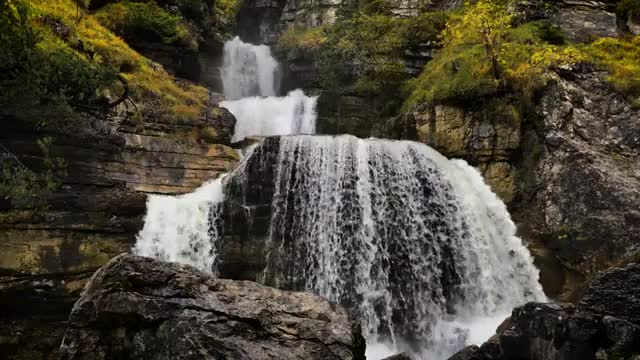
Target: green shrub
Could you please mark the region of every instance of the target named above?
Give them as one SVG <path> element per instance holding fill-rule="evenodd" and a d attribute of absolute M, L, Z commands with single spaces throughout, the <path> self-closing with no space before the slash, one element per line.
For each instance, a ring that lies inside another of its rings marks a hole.
<path fill-rule="evenodd" d="M 616 13 L 620 18 L 624 19 L 628 16 L 629 12 L 633 12 L 635 15 L 640 14 L 640 0 L 621 0 L 616 7 Z"/>
<path fill-rule="evenodd" d="M 139 3 L 126 1 L 109 4 L 96 12 L 95 16 L 101 23 L 111 30 L 125 38 L 133 41 L 142 42 L 161 42 L 167 44 L 189 45 L 198 46 L 189 43 L 192 36 L 189 29 L 180 16 L 171 14 L 160 7 L 154 2 Z"/>
<path fill-rule="evenodd" d="M 436 56 L 425 68 L 420 77 L 409 84 L 408 90 L 411 94 L 405 105 L 409 107 L 422 102 L 433 103 L 456 101 L 466 101 L 501 91 L 511 90 L 520 95 L 523 101 L 528 102 L 532 100 L 537 90 L 545 86 L 549 77 L 548 70 L 566 64 L 572 64 L 586 59 L 583 53 L 575 47 L 553 45 L 562 41 L 554 28 L 542 22 L 527 23 L 515 28 L 511 28 L 511 18 L 505 6 L 498 2 L 482 0 L 451 16 L 443 35 L 443 47 Z"/>
<path fill-rule="evenodd" d="M 291 28 L 281 37 L 276 50 L 290 57 L 309 56 L 314 58 L 318 66 L 322 83 L 321 87 L 327 92 L 332 94 L 353 92 L 363 95 L 374 96 L 384 100 L 383 108 L 390 113 L 402 103 L 402 89 L 411 76 L 406 70 L 404 57 L 407 50 L 416 50 L 426 43 L 435 44 L 446 22 L 446 16 L 441 12 L 425 13 L 415 17 L 403 18 L 382 14 L 383 11 L 365 11 L 360 9 L 346 17 L 341 17 L 335 24 L 304 30 Z"/>
<path fill-rule="evenodd" d="M 36 205 L 43 202 L 43 197 L 56 190 L 61 184 L 60 178 L 65 175 L 65 164 L 62 158 L 53 157 L 48 150 L 52 142 L 51 138 L 42 138 L 37 143 L 43 155 L 40 167 L 40 171 L 37 172 L 29 168 L 3 146 L 0 145 L 0 199 L 10 200 L 14 206 L 25 207 Z"/>

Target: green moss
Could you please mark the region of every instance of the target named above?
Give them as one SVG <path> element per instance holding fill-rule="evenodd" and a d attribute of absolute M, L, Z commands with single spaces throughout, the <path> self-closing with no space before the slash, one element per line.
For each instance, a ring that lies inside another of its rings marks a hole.
<path fill-rule="evenodd" d="M 52 30 L 52 24 L 60 28 L 68 27 L 66 19 L 48 14 L 41 14 L 38 9 L 23 1 L 11 0 L 0 5 L 0 46 L 3 50 L 0 54 L 0 97 L 0 113 L 21 120 L 54 127 L 61 129 L 75 126 L 78 120 L 77 111 L 81 109 L 98 109 L 104 104 L 104 100 L 100 95 L 102 91 L 115 83 L 116 71 L 109 64 L 92 61 L 74 47 L 75 45 Z"/>
<path fill-rule="evenodd" d="M 212 143 L 212 144 L 218 142 L 219 135 L 216 129 L 212 127 L 206 127 L 200 130 L 200 136 L 205 142 Z"/>
<path fill-rule="evenodd" d="M 425 68 L 421 76 L 410 84 L 411 95 L 408 101 L 412 104 L 425 102 L 430 103 L 438 103 L 453 100 L 464 101 L 493 93 L 498 89 L 499 83 L 492 76 L 490 67 L 484 56 L 485 49 L 480 45 L 470 47 L 460 48 L 444 48 L 439 53 Z"/>
<path fill-rule="evenodd" d="M 584 51 L 591 57 L 592 61 L 607 69 L 609 72 L 608 80 L 620 91 L 630 96 L 635 97 L 640 96 L 640 36 L 628 38 L 602 38 L 584 47 Z"/>

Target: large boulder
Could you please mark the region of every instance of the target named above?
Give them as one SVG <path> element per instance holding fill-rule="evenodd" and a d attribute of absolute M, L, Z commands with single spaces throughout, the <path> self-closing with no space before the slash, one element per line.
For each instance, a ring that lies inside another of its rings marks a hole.
<path fill-rule="evenodd" d="M 278 290 L 250 282 L 217 279 L 190 267 L 131 255 L 120 255 L 96 272 L 83 291 L 70 316 L 67 332 L 60 350 L 62 359 L 222 359 L 364 359 L 364 342 L 359 327 L 349 320 L 345 310 L 311 294 Z"/>
<path fill-rule="evenodd" d="M 606 272 L 591 283 L 584 296 L 577 306 L 560 304 L 530 303 L 514 309 L 512 316 L 499 327 L 497 335 L 480 347 L 468 347 L 450 359 L 455 360 L 566 360 L 579 359 L 584 360 L 607 359 L 634 359 L 640 355 L 640 320 L 638 316 L 640 304 L 640 265 L 632 264 L 626 267 Z"/>
<path fill-rule="evenodd" d="M 640 325 L 640 264 L 630 264 L 624 268 L 616 269 L 602 274 L 594 280 L 586 291 L 578 304 L 578 308 L 583 311 L 596 312 L 613 316 L 617 316 Z"/>

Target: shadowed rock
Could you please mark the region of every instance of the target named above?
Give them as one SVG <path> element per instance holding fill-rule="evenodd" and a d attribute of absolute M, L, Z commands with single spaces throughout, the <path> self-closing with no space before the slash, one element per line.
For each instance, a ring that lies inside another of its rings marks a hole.
<path fill-rule="evenodd" d="M 278 290 L 250 282 L 224 280 L 213 278 L 190 267 L 129 255 L 119 255 L 93 275 L 71 313 L 69 325 L 60 351 L 63 359 L 275 359 L 364 359 L 364 340 L 343 309 L 311 294 Z"/>
<path fill-rule="evenodd" d="M 584 360 L 607 359 L 636 359 L 640 354 L 640 321 L 638 317 L 640 302 L 640 265 L 632 264 L 626 267 L 606 272 L 591 283 L 584 296 L 577 306 L 569 305 L 530 303 L 515 309 L 511 317 L 498 330 L 498 334 L 481 347 L 471 346 L 454 355 L 450 360 L 568 360 L 579 359 Z"/>

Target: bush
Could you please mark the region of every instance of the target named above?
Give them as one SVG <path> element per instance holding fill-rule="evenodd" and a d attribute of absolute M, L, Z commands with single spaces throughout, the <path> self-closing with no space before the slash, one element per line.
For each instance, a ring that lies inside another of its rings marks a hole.
<path fill-rule="evenodd" d="M 366 11 L 361 8 L 353 12 L 348 16 L 343 15 L 334 25 L 302 30 L 291 28 L 281 37 L 276 50 L 290 57 L 312 56 L 319 68 L 322 88 L 327 92 L 333 94 L 349 92 L 379 97 L 384 100 L 385 112 L 392 113 L 402 102 L 402 88 L 411 75 L 406 71 L 404 58 L 406 50 L 415 50 L 427 43 L 434 44 L 447 19 L 442 12 L 434 13 L 426 13 L 410 18 L 399 18 L 385 14 L 382 10 L 384 2 L 371 2 L 366 5 Z M 381 6 L 376 12 L 371 9 Z"/>
<path fill-rule="evenodd" d="M 44 138 L 36 142 L 43 155 L 41 163 L 39 167 L 41 171 L 35 172 L 24 164 L 4 147 L 0 145 L 0 198 L 11 201 L 14 206 L 32 206 L 43 201 L 42 197 L 46 196 L 57 189 L 61 184 L 60 177 L 65 175 L 65 169 L 66 165 L 63 159 L 52 156 L 49 151 L 50 146 L 52 142 L 52 138 Z"/>
<path fill-rule="evenodd" d="M 113 3 L 108 5 L 96 12 L 95 16 L 101 23 L 111 30 L 125 38 L 137 42 L 160 42 L 171 45 L 176 44 L 188 46 L 192 45 L 189 39 L 193 37 L 183 20 L 180 16 L 173 15 L 164 10 L 154 2 L 138 3 L 129 1 Z"/>
<path fill-rule="evenodd" d="M 428 64 L 418 79 L 410 83 L 408 90 L 411 94 L 405 105 L 409 107 L 421 102 L 434 103 L 454 101 L 466 101 L 506 90 L 512 90 L 519 94 L 524 102 L 531 102 L 537 90 L 545 86 L 548 79 L 548 70 L 566 64 L 572 64 L 586 59 L 583 53 L 575 47 L 553 45 L 560 42 L 556 29 L 542 22 L 528 23 L 515 28 L 511 28 L 511 18 L 504 5 L 485 0 L 468 6 L 464 11 L 451 17 L 443 36 L 443 47 L 434 60 Z"/>

